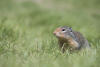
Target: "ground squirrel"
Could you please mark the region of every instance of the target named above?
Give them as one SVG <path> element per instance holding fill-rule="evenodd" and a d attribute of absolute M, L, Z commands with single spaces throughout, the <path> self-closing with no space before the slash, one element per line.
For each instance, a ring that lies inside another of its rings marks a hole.
<path fill-rule="evenodd" d="M 83 36 L 80 32 L 73 31 L 71 27 L 65 26 L 61 27 L 60 27 L 56 29 L 53 33 L 58 39 L 59 45 L 59 46 L 62 50 L 64 52 L 69 46 L 71 50 L 79 50 L 83 48 L 90 48 L 90 46 L 88 42 Z"/>

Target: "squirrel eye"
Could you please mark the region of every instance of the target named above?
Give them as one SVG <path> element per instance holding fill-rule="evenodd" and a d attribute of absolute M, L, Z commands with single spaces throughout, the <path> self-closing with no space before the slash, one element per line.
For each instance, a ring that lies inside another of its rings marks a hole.
<path fill-rule="evenodd" d="M 65 31 L 65 29 L 62 29 L 62 31 Z"/>

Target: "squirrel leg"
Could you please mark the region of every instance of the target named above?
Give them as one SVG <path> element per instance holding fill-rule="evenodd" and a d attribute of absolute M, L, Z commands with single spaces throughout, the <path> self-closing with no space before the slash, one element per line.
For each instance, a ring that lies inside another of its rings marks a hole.
<path fill-rule="evenodd" d="M 64 53 L 67 48 L 67 45 L 63 42 L 59 41 L 59 46 L 60 50 Z"/>

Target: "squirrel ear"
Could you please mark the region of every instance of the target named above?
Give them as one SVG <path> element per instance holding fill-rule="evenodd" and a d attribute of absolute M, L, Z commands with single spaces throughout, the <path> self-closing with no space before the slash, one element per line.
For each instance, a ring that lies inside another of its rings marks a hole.
<path fill-rule="evenodd" d="M 72 27 L 69 28 L 72 33 Z"/>

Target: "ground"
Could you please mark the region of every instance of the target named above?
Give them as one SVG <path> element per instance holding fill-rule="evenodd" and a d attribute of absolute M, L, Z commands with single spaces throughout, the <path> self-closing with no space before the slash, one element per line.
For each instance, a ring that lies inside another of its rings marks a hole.
<path fill-rule="evenodd" d="M 99 67 L 100 65 L 100 33 L 99 29 L 100 23 L 100 1 L 98 0 L 0 0 L 0 67 Z M 58 47 L 58 43 L 56 38 L 53 34 L 53 31 L 60 26 L 68 26 L 72 27 L 73 30 L 81 32 L 87 39 L 91 45 L 91 50 L 84 50 L 76 53 L 71 53 L 67 51 L 64 53 L 61 52 Z"/>

